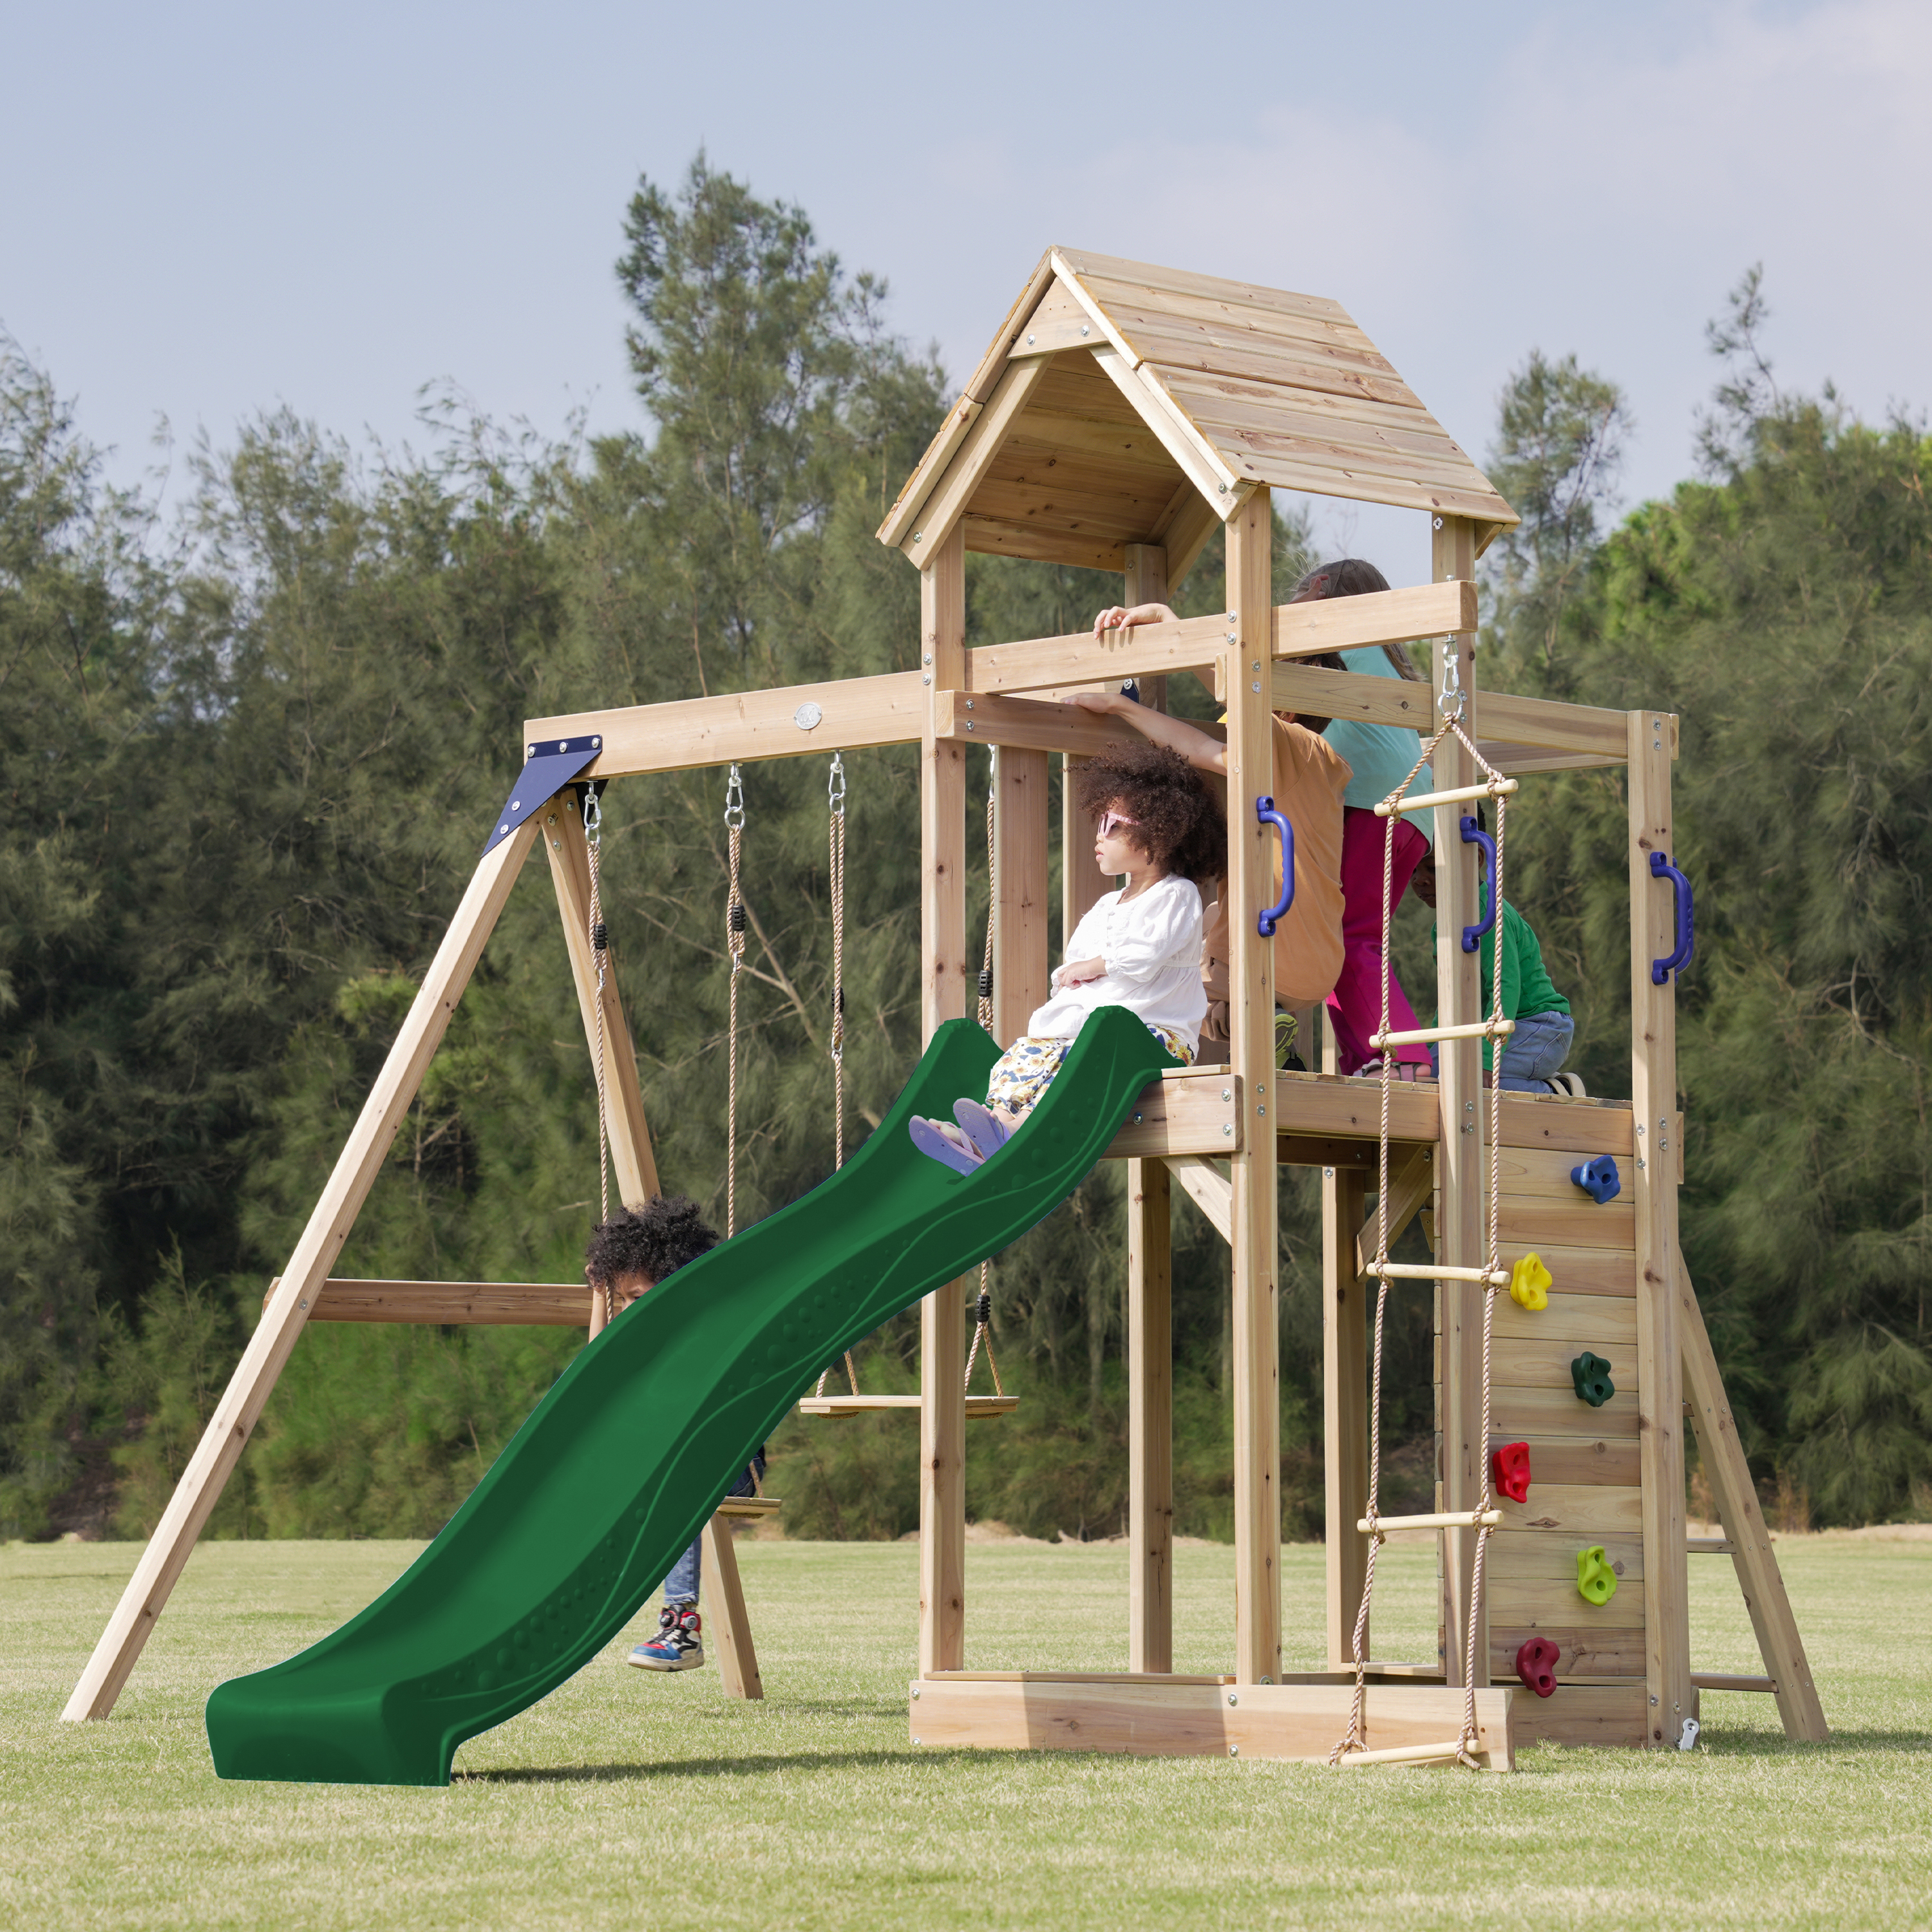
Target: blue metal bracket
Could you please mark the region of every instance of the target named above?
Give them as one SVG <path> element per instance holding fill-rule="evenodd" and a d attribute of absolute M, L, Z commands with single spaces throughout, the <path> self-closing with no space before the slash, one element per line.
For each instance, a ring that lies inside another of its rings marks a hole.
<path fill-rule="evenodd" d="M 533 743 L 526 747 L 526 763 L 512 788 L 483 850 L 484 856 L 567 784 L 580 776 L 601 754 L 602 736 L 586 736 Z"/>

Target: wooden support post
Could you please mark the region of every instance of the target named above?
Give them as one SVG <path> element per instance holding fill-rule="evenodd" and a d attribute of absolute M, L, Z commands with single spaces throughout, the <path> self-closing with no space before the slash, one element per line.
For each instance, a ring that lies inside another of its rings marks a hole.
<path fill-rule="evenodd" d="M 1677 1108 L 1674 982 L 1654 984 L 1651 967 L 1674 950 L 1674 898 L 1668 882 L 1652 876 L 1650 853 L 1672 854 L 1670 721 L 1664 713 L 1634 710 L 1628 715 L 1629 878 L 1631 905 L 1631 1010 L 1640 1465 L 1642 1490 L 1648 1742 L 1654 1748 L 1676 1746 L 1684 1719 L 1696 1715 L 1696 1692 L 1690 1681 L 1684 1450 L 1678 1286 Z"/>
<path fill-rule="evenodd" d="M 1227 798 L 1228 814 L 1231 1064 L 1243 1084 L 1246 1131 L 1232 1162 L 1234 1469 L 1237 1621 L 1235 1674 L 1240 1682 L 1278 1682 L 1280 1675 L 1278 1258 L 1276 1076 L 1274 1060 L 1273 942 L 1259 936 L 1258 915 L 1273 900 L 1277 834 L 1256 818 L 1256 799 L 1274 790 L 1271 700 L 1271 503 L 1268 488 L 1257 490 L 1226 524 L 1228 620 L 1237 640 L 1222 652 L 1222 683 L 1228 699 Z"/>
<path fill-rule="evenodd" d="M 1447 1266 L 1481 1267 L 1485 1257 L 1486 1222 L 1482 1190 L 1484 1100 L 1480 1042 L 1471 1038 L 1440 1043 L 1440 1149 L 1436 1177 L 1435 1258 Z M 1441 1509 L 1456 1513 L 1474 1509 L 1487 1446 L 1480 1442 L 1483 1288 L 1471 1283 L 1441 1283 Z M 1435 807 L 1434 837 L 1438 896 L 1438 1024 L 1468 1024 L 1480 1020 L 1480 955 L 1461 950 L 1461 929 L 1478 921 L 1478 848 L 1460 840 L 1460 820 L 1467 807 L 1458 803 Z M 1475 1618 L 1476 1683 L 1488 1683 L 1488 1648 L 1479 1607 L 1471 1602 L 1475 1532 L 1454 1528 L 1442 1532 L 1442 1628 L 1448 1684 L 1463 1684 L 1470 1619 Z M 1475 567 L 1474 525 L 1463 518 L 1434 519 L 1432 582 L 1472 580 Z M 1439 694 L 1454 664 L 1464 695 L 1463 724 L 1472 741 L 1477 736 L 1474 632 L 1458 632 L 1438 643 L 1435 680 Z M 1472 758 L 1453 736 L 1438 747 L 1433 763 L 1436 787 L 1448 790 L 1475 782 L 1477 771 Z"/>
<path fill-rule="evenodd" d="M 1369 1308 L 1377 1285 L 1360 1274 L 1357 1250 L 1368 1177 L 1358 1172 L 1327 1168 L 1322 1183 L 1326 1615 L 1328 1667 L 1347 1668 L 1352 1662 L 1352 1638 L 1364 1585 L 1367 1543 L 1354 1527 L 1367 1507 Z M 1364 1655 L 1368 1654 L 1369 1632 L 1364 1631 Z"/>
<path fill-rule="evenodd" d="M 763 1700 L 763 1688 L 736 1558 L 734 1535 L 729 1522 L 716 1515 L 707 1520 L 702 1534 L 704 1565 L 711 1580 L 707 1622 L 718 1658 L 726 1695 L 750 1700 Z"/>
<path fill-rule="evenodd" d="M 1078 810 L 1075 797 L 1075 774 L 1082 760 L 1070 754 L 1062 758 L 1061 832 L 1062 867 L 1060 943 L 1064 952 L 1080 920 L 1099 899 L 1117 884 L 1099 872 L 1094 859 L 1094 822 Z"/>
<path fill-rule="evenodd" d="M 617 986 L 615 954 L 608 951 L 602 997 L 606 1094 L 606 1125 L 620 1200 L 626 1206 L 636 1206 L 660 1191 L 631 1034 Z M 542 838 L 550 865 L 589 1051 L 594 1063 L 597 1049 L 597 972 L 589 932 L 590 878 L 586 837 L 574 792 L 566 791 L 552 800 L 542 814 Z M 602 1296 L 591 1294 L 589 1330 L 592 1338 L 600 1331 L 605 1316 Z"/>
<path fill-rule="evenodd" d="M 1704 1318 L 1680 1252 L 1678 1256 L 1677 1311 L 1684 1384 L 1692 1407 L 1701 1455 L 1768 1676 L 1774 1682 L 1778 1706 L 1789 1738 L 1824 1742 L 1830 1733 L 1736 1432 Z"/>
<path fill-rule="evenodd" d="M 535 815 L 484 857 L 455 911 L 404 1023 L 274 1292 L 63 1713 L 67 1721 L 104 1718 L 110 1713 L 301 1334 L 322 1284 L 328 1280 L 528 853 L 538 823 Z"/>
<path fill-rule="evenodd" d="M 1124 546 L 1124 604 L 1130 608 L 1144 603 L 1168 602 L 1168 558 L 1163 545 L 1130 544 Z M 1169 709 L 1168 680 L 1165 674 L 1149 674 L 1136 679 L 1142 704 L 1165 714 Z"/>
<path fill-rule="evenodd" d="M 1172 1670 L 1172 1334 L 1171 1308 L 1171 1181 L 1168 1166 L 1159 1160 L 1130 1160 L 1126 1175 L 1129 1208 L 1129 1295 L 1126 1354 L 1129 1390 L 1130 1672 L 1164 1674 Z"/>
<path fill-rule="evenodd" d="M 1003 1046 L 1024 1034 L 1031 1014 L 1049 994 L 1049 754 L 1004 746 L 998 752 L 995 808 L 994 923 L 994 1033 Z"/>
<path fill-rule="evenodd" d="M 933 1292 L 921 1306 L 920 1671 L 964 1667 L 965 1282 L 959 1280 Z M 965 757 L 962 746 L 934 735 L 929 701 L 921 764 L 922 1036 L 927 1042 L 943 1022 L 970 1011 L 965 913 Z M 964 532 L 957 524 L 922 573 L 922 670 L 932 679 L 928 692 L 965 687 Z"/>

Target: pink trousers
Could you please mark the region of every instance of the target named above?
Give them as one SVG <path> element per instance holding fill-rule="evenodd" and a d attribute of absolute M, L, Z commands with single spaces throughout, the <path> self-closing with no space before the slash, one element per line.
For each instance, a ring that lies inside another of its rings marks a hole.
<path fill-rule="evenodd" d="M 1391 907 L 1398 904 L 1417 866 L 1430 848 L 1426 838 L 1407 820 L 1382 820 L 1367 809 L 1345 808 L 1340 877 L 1344 901 L 1342 922 L 1344 958 L 1340 976 L 1326 1001 L 1336 1038 L 1340 1072 L 1352 1074 L 1376 1056 L 1370 1040 L 1380 1029 L 1382 985 L 1386 976 L 1391 1030 L 1413 1030 L 1419 1023 L 1382 950 L 1384 840 L 1393 836 Z M 1428 1065 L 1427 1050 L 1418 1044 L 1397 1048 L 1398 1060 Z"/>

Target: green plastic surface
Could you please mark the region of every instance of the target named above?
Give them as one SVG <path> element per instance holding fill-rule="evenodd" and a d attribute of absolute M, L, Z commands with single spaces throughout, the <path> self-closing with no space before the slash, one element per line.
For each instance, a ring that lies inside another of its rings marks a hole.
<path fill-rule="evenodd" d="M 1092 1171 L 1141 1090 L 1174 1062 L 1131 1012 L 1108 1007 L 1088 1019 L 1054 1082 L 1014 1138 L 972 1174 L 960 1174 L 917 1152 L 906 1130 L 914 1112 L 948 1119 L 956 1097 L 982 1095 L 998 1047 L 980 1028 L 963 1019 L 942 1027 L 884 1124 L 842 1170 L 808 1195 L 680 1270 L 620 1315 L 576 1357 L 435 1540 L 381 1597 L 327 1638 L 280 1665 L 218 1685 L 206 1712 L 214 1768 L 224 1778 L 312 1782 L 443 1785 L 459 1744 L 520 1712 L 572 1676 L 625 1628 L 821 1368 L 880 1324 L 1030 1230 Z"/>

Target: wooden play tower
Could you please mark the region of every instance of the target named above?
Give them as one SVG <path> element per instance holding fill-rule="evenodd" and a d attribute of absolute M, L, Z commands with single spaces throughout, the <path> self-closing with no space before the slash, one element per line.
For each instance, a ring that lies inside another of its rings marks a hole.
<path fill-rule="evenodd" d="M 916 668 L 877 677 L 529 721 L 524 746 L 594 742 L 592 780 L 905 742 L 920 746 L 923 1034 L 970 1012 L 979 964 L 967 932 L 968 749 L 995 746 L 994 1031 L 1010 1040 L 1048 992 L 1050 758 L 1088 755 L 1125 730 L 1058 698 L 1132 678 L 1157 706 L 1174 676 L 1201 678 L 1226 710 L 1232 948 L 1229 1060 L 1170 1074 L 1147 1089 L 1110 1150 L 1129 1164 L 1131 1629 L 1124 1671 L 1088 1676 L 969 1669 L 964 1478 L 966 1280 L 929 1296 L 922 1316 L 920 1648 L 910 1730 L 922 1743 L 1327 1758 L 1346 1723 L 1366 1542 L 1368 1326 L 1381 1100 L 1372 1082 L 1275 1070 L 1272 948 L 1256 922 L 1273 894 L 1273 844 L 1252 801 L 1271 790 L 1273 709 L 1434 730 L 1431 687 L 1306 664 L 1316 655 L 1388 642 L 1432 644 L 1435 694 L 1458 684 L 1481 756 L 1509 776 L 1617 766 L 1628 771 L 1632 1031 L 1628 1102 L 1505 1096 L 1501 1105 L 1503 1252 L 1540 1252 L 1556 1280 L 1542 1310 L 1497 1298 L 1490 1439 L 1481 1431 L 1483 1286 L 1452 1276 L 1436 1286 L 1437 1510 L 1468 1514 L 1493 1445 L 1527 1441 L 1535 1475 L 1526 1503 L 1501 1502 L 1480 1600 L 1472 1600 L 1472 1530 L 1440 1531 L 1440 1635 L 1434 1657 L 1370 1666 L 1366 1743 L 1391 1754 L 1439 1743 L 1462 1720 L 1465 1642 L 1474 1620 L 1480 1761 L 1500 1769 L 1527 1741 L 1674 1748 L 1706 1687 L 1769 1692 L 1793 1737 L 1822 1738 L 1826 1726 L 1677 1240 L 1683 1138 L 1675 1064 L 1672 891 L 1651 862 L 1671 853 L 1675 718 L 1514 697 L 1477 686 L 1477 557 L 1516 517 L 1336 302 L 1058 248 L 1044 256 L 879 532 L 920 571 L 922 608 Z M 580 1287 L 334 1282 L 329 1272 L 523 861 L 542 832 L 587 1026 L 614 1042 L 606 1120 L 626 1202 L 657 1190 L 643 1100 L 614 980 L 599 985 L 587 939 L 584 832 L 565 793 L 502 832 L 484 860 L 302 1241 L 66 1714 L 107 1712 L 308 1318 L 585 1322 Z M 1210 1677 L 1174 1674 L 1169 1210 L 1178 1180 L 1231 1248 L 1237 1609 L 1231 1669 Z M 1280 1574 L 1277 1164 L 1323 1171 L 1328 1669 L 1283 1673 Z M 1217 528 L 1226 533 L 1226 610 L 1171 625 L 968 647 L 964 554 L 970 550 L 1120 572 L 1128 604 L 1167 599 Z M 1390 1222 L 1430 1215 L 1436 1266 L 1477 1273 L 1486 1241 L 1480 1040 L 1443 1040 L 1439 1084 L 1398 1086 L 1391 1096 Z M 1276 608 L 1272 602 L 1272 488 L 1402 506 L 1430 519 L 1431 581 L 1386 593 Z M 1472 1029 L 1482 1014 L 1477 959 L 1456 938 L 1478 912 L 1476 857 L 1452 803 L 1436 805 L 1438 1026 Z M 1690 1659 L 1686 1567 L 1694 1550 L 1730 1555 L 1757 1632 L 1765 1676 L 1700 1676 Z M 1684 1420 L 1695 1427 L 1724 1535 L 1690 1544 L 1684 1508 Z M 1561 1653 L 1552 1696 L 1514 1688 L 1518 1647 L 1541 1636 Z M 1615 1364 L 1614 1400 L 1591 1407 L 1573 1389 L 1570 1362 L 1586 1349 Z M 1570 1180 L 1574 1166 L 1604 1154 L 1622 1171 L 1622 1197 L 1600 1205 Z M 1601 1606 L 1579 1593 L 1576 1553 L 1598 1546 L 1622 1586 Z M 1090 866 L 1066 863 L 1064 930 L 1104 887 Z M 1436 755 L 1438 788 L 1470 786 L 1476 762 L 1453 738 Z"/>

